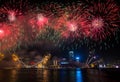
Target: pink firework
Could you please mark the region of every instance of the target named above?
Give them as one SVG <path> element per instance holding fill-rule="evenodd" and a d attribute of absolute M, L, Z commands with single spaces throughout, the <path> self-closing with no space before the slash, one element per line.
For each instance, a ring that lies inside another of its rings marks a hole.
<path fill-rule="evenodd" d="M 103 2 L 98 0 L 99 1 L 89 1 L 91 2 L 87 1 L 93 5 L 89 5 L 88 7 L 90 8 L 87 10 L 87 14 L 88 18 L 85 20 L 88 20 L 88 24 L 89 26 L 87 27 L 85 32 L 87 36 L 87 32 L 89 36 L 90 37 L 93 39 L 99 41 L 97 40 L 102 40 L 107 39 L 105 38 L 112 36 L 110 35 L 114 35 L 114 32 L 116 32 L 119 26 L 118 22 L 119 23 L 120 22 L 119 19 L 119 13 L 118 15 L 119 8 L 116 3 L 112 0 L 104 0 Z"/>

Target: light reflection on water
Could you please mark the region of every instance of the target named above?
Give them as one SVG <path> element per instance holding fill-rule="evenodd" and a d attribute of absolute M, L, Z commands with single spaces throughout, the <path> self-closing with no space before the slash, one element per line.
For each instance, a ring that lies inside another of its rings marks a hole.
<path fill-rule="evenodd" d="M 2 70 L 0 70 L 0 82 L 120 82 L 118 78 L 117 80 L 117 74 L 111 72 L 107 72 L 110 73 L 112 75 L 112 76 L 111 76 L 104 71 L 93 69 L 81 69 L 77 68 L 79 69 L 49 69 L 51 70 L 47 69 L 18 69 L 20 70 L 16 69 Z M 118 71 L 118 75 L 120 72 L 120 71 Z M 114 77 L 112 77 L 113 75 Z"/>
<path fill-rule="evenodd" d="M 83 81 L 81 69 L 77 68 L 76 71 L 76 82 L 83 82 L 82 79 Z"/>
<path fill-rule="evenodd" d="M 16 82 L 17 78 L 18 78 L 17 74 L 17 70 L 9 70 L 11 71 L 7 70 L 0 70 L 0 82 Z"/>

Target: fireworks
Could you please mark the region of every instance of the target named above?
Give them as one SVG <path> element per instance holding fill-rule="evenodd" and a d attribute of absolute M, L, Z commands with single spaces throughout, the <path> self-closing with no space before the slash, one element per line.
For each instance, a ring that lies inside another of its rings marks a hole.
<path fill-rule="evenodd" d="M 4 37 L 4 30 L 0 29 L 0 38 Z"/>
<path fill-rule="evenodd" d="M 67 24 L 69 29 L 69 30 L 73 32 L 77 30 L 77 26 L 73 23 L 69 23 Z"/>
<path fill-rule="evenodd" d="M 8 50 L 13 47 L 17 45 L 18 39 L 19 41 L 19 37 L 20 33 L 19 35 L 19 28 L 18 30 L 15 26 L 6 24 L 2 23 L 4 24 L 1 24 L 0 33 L 0 39 L 1 45 L 0 43 L 1 47 L 1 50 L 5 51 L 3 50 Z M 13 48 L 13 49 L 14 49 L 15 48 Z"/>
<path fill-rule="evenodd" d="M 89 30 L 90 34 L 89 34 L 91 38 L 95 40 L 99 40 L 106 39 L 106 37 L 111 37 L 109 36 L 114 35 L 114 33 L 119 26 L 118 22 L 120 22 L 118 18 L 119 18 L 119 13 L 118 15 L 119 8 L 115 3 L 113 0 L 106 0 L 99 2 L 101 1 L 95 1 L 93 0 L 89 6 L 88 12 L 88 16 L 91 18 L 87 19 L 88 20 L 91 22 L 89 23 L 90 25 L 87 29 Z"/>
<path fill-rule="evenodd" d="M 99 28 L 98 29 L 103 27 L 104 25 L 104 23 L 102 19 L 101 18 L 97 18 L 92 21 L 92 27 L 95 29 Z"/>
<path fill-rule="evenodd" d="M 40 14 L 38 14 L 37 18 L 37 22 L 38 26 L 42 26 L 48 22 L 48 19 L 42 15 Z"/>
<path fill-rule="evenodd" d="M 43 46 L 40 44 L 43 44 L 50 47 L 56 46 L 60 46 L 65 47 L 65 43 L 69 48 L 73 48 L 73 45 L 77 50 L 81 45 L 85 45 L 93 47 L 92 48 L 97 45 L 100 45 L 104 43 L 107 44 L 106 42 L 109 42 L 112 37 L 117 37 L 116 34 L 118 30 L 120 25 L 119 24 L 120 21 L 119 16 L 119 8 L 117 4 L 112 0 L 108 0 L 100 1 L 101 0 L 93 1 L 95 0 L 90 1 L 86 0 L 85 4 L 83 1 L 65 5 L 64 4 L 52 3 L 43 4 L 39 5 L 29 5 L 29 1 L 25 1 L 21 0 L 17 2 L 15 1 L 17 0 L 10 0 L 10 2 L 4 3 L 0 8 L 0 41 L 1 51 L 8 50 L 11 48 L 25 45 L 27 46 L 31 45 L 34 46 Z"/>

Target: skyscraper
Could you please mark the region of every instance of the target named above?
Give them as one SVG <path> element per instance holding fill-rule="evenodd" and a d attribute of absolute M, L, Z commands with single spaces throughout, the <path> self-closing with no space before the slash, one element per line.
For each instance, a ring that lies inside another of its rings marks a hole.
<path fill-rule="evenodd" d="M 74 60 L 74 51 L 69 51 L 69 60 L 72 60 L 70 61 Z"/>

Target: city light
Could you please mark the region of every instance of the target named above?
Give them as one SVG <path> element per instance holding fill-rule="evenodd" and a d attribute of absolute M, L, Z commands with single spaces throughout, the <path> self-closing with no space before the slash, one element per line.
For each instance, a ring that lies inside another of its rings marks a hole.
<path fill-rule="evenodd" d="M 0 53 L 0 62 L 3 58 L 4 60 L 4 54 Z"/>
<path fill-rule="evenodd" d="M 119 68 L 119 66 L 115 66 L 115 68 Z"/>
<path fill-rule="evenodd" d="M 13 61 L 17 62 L 19 59 L 17 55 L 16 54 L 12 54 Z"/>
<path fill-rule="evenodd" d="M 102 66 L 100 63 L 99 68 L 103 68 L 103 64 Z"/>
<path fill-rule="evenodd" d="M 80 60 L 80 57 L 77 57 L 74 59 L 79 60 Z"/>
<path fill-rule="evenodd" d="M 75 56 L 75 60 L 78 62 L 80 62 L 80 57 L 77 56 L 76 58 Z"/>

